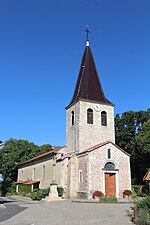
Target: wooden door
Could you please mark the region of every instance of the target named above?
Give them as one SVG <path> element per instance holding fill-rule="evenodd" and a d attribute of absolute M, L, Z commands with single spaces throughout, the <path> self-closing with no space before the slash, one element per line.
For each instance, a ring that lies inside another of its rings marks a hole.
<path fill-rule="evenodd" d="M 117 174 L 113 173 L 105 173 L 105 193 L 107 197 L 114 196 L 116 196 L 116 180 L 115 175 Z"/>

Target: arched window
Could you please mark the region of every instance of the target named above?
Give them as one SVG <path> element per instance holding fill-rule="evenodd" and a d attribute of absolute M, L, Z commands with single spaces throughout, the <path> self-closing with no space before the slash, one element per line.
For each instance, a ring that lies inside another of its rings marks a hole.
<path fill-rule="evenodd" d="M 110 170 L 115 170 L 115 164 L 111 162 L 107 162 L 104 167 L 104 169 L 108 171 L 108 170 L 112 171 Z"/>
<path fill-rule="evenodd" d="M 34 167 L 33 172 L 33 179 L 35 179 L 35 175 L 36 169 Z"/>
<path fill-rule="evenodd" d="M 79 182 L 81 185 L 82 181 L 82 171 L 80 169 L 79 174 Z"/>
<path fill-rule="evenodd" d="M 43 179 L 45 179 L 45 165 L 43 165 Z"/>
<path fill-rule="evenodd" d="M 101 114 L 101 125 L 103 126 L 107 126 L 107 113 L 104 111 L 102 111 Z"/>
<path fill-rule="evenodd" d="M 109 148 L 107 153 L 108 155 L 108 159 L 111 159 L 111 150 Z"/>
<path fill-rule="evenodd" d="M 21 172 L 21 180 L 23 180 L 23 169 Z"/>
<path fill-rule="evenodd" d="M 74 111 L 71 112 L 72 125 L 73 127 L 74 123 Z"/>
<path fill-rule="evenodd" d="M 93 124 L 93 110 L 89 108 L 87 111 L 87 123 L 92 124 Z"/>

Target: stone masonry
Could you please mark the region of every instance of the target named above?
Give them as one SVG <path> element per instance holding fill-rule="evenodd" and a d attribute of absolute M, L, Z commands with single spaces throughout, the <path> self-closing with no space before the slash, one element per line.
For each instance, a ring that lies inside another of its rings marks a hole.
<path fill-rule="evenodd" d="M 115 143 L 114 124 L 114 107 L 111 105 L 99 103 L 83 101 L 81 100 L 69 108 L 67 109 L 66 116 L 66 139 L 67 151 L 70 152 L 76 151 L 79 152 L 83 151 L 88 148 L 105 141 L 111 141 Z M 89 109 L 90 107 L 93 111 L 93 124 L 88 124 L 87 121 L 87 109 Z M 104 111 L 107 113 L 107 126 L 102 126 L 101 123 L 101 112 Z M 71 112 L 74 111 L 75 115 L 75 123 L 72 127 L 71 120 Z M 100 111 L 95 111 L 95 106 L 99 104 Z"/>

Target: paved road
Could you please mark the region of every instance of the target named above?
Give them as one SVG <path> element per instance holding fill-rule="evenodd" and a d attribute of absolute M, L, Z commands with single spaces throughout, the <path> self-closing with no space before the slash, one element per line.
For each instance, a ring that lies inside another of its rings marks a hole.
<path fill-rule="evenodd" d="M 130 219 L 127 215 L 127 210 L 131 209 L 129 204 L 106 204 L 84 203 L 77 203 L 69 201 L 63 200 L 65 201 L 49 202 L 41 202 L 36 204 L 31 202 L 26 202 L 20 201 L 22 202 L 9 203 L 12 205 L 18 204 L 19 207 L 28 207 L 5 221 L 0 222 L 1 225 L 131 225 Z M 1 208 L 0 213 L 1 215 L 2 210 L 6 210 Z M 6 207 L 7 209 L 7 204 Z"/>

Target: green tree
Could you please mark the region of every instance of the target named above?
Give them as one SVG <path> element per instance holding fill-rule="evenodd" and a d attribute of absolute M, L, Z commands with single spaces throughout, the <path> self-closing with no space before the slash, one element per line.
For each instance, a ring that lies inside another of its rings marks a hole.
<path fill-rule="evenodd" d="M 52 150 L 52 146 L 49 144 L 45 144 L 39 147 L 41 152 L 41 154 Z"/>
<path fill-rule="evenodd" d="M 47 151 L 47 148 L 50 150 L 50 146 L 52 145 L 45 145 L 47 146 L 41 147 L 40 147 L 26 140 L 21 140 L 11 139 L 7 141 L 6 141 L 4 146 L 0 149 L 1 163 L 1 171 L 3 175 L 2 188 L 2 192 L 4 195 L 9 191 L 12 186 L 13 182 L 15 182 L 17 179 L 17 165 L 18 165 L 23 162 L 34 157 L 43 153 Z"/>
<path fill-rule="evenodd" d="M 143 158 L 144 156 L 142 152 L 142 151 L 137 144 L 137 137 L 142 128 L 143 124 L 150 118 L 150 109 L 146 110 L 148 111 L 143 111 L 141 110 L 136 112 L 132 111 L 125 112 L 121 115 L 117 114 L 115 118 L 115 126 L 116 140 L 116 144 L 122 148 L 130 154 L 131 154 L 131 167 L 132 179 L 139 183 L 140 182 L 142 181 L 142 176 L 143 166 L 141 163 L 141 154 Z"/>
<path fill-rule="evenodd" d="M 146 169 L 150 167 L 150 118 L 148 121 L 144 123 L 136 139 L 138 152 L 139 154 L 139 164 L 141 165 L 140 178 L 142 179 L 146 171 Z"/>

